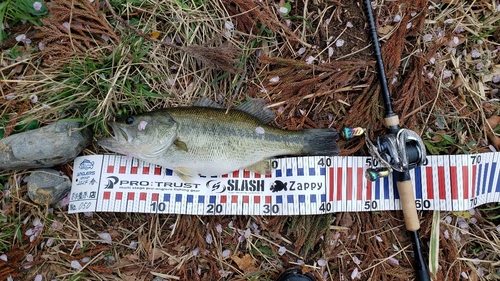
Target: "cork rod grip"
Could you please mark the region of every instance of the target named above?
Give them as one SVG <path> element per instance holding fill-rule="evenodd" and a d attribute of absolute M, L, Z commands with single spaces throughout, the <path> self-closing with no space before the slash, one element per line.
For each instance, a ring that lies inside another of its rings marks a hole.
<path fill-rule="evenodd" d="M 416 231 L 420 228 L 420 224 L 415 203 L 415 199 L 413 191 L 413 188 L 411 180 L 404 181 L 397 181 L 397 185 L 403 212 L 406 227 L 408 231 Z"/>

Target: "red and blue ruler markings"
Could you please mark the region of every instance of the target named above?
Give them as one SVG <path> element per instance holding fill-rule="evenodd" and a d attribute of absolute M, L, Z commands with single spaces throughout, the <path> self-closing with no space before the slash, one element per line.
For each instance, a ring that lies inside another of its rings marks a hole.
<path fill-rule="evenodd" d="M 417 208 L 424 210 L 448 210 L 453 211 L 466 210 L 488 202 L 499 202 L 500 196 L 499 164 L 500 160 L 499 152 L 473 155 L 429 156 L 427 165 L 415 168 L 411 172 Z M 366 168 L 373 165 L 371 158 L 338 157 L 333 160 L 327 176 L 329 187 L 327 191 L 328 202 L 331 202 L 335 211 L 390 210 L 400 209 L 399 204 L 399 195 L 392 176 L 372 182 L 368 181 L 362 176 Z"/>
<path fill-rule="evenodd" d="M 272 160 L 273 168 L 270 174 L 262 175 L 243 170 L 220 176 L 198 176 L 190 182 L 185 182 L 179 178 L 170 170 L 123 156 L 107 155 L 96 155 L 76 158 L 75 162 L 70 207 L 70 213 L 94 211 L 165 213 L 209 215 L 294 215 L 383 210 L 400 210 L 399 196 L 392 176 L 371 182 L 363 176 L 367 168 L 379 166 L 377 161 L 369 157 L 295 157 Z M 424 210 L 449 210 L 454 211 L 467 210 L 488 202 L 500 202 L 500 173 L 499 169 L 500 153 L 487 153 L 483 154 L 440 156 L 429 156 L 427 165 L 418 167 L 411 171 L 417 208 Z"/>

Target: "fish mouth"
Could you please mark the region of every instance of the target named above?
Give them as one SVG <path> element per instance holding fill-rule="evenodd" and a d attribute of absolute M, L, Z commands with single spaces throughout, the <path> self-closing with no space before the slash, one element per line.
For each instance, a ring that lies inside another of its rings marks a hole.
<path fill-rule="evenodd" d="M 128 143 L 132 142 L 133 138 L 129 131 L 127 129 L 120 126 L 113 122 L 112 124 L 111 122 L 111 127 L 113 131 L 113 138 L 119 143 L 128 142 Z"/>

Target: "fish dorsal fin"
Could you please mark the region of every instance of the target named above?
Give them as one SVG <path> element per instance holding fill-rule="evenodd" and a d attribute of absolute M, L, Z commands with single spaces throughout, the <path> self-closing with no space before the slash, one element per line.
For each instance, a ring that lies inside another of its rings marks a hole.
<path fill-rule="evenodd" d="M 193 106 L 198 107 L 204 107 L 219 108 L 223 108 L 223 107 L 214 101 L 210 99 L 205 97 L 201 97 L 194 102 Z"/>
<path fill-rule="evenodd" d="M 262 122 L 266 124 L 270 122 L 275 119 L 276 116 L 272 110 L 268 108 L 266 108 L 267 104 L 263 99 L 250 99 L 241 104 L 234 108 L 236 109 L 247 113 L 258 119 Z"/>

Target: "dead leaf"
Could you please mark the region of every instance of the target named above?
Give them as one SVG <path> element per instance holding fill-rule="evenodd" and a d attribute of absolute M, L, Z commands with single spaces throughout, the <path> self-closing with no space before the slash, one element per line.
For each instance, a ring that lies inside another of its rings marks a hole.
<path fill-rule="evenodd" d="M 472 216 L 470 212 L 468 211 L 457 211 L 452 213 L 454 214 L 454 215 L 458 217 L 466 219 L 470 219 Z"/>
<path fill-rule="evenodd" d="M 112 274 L 113 272 L 113 270 L 111 268 L 103 266 L 93 265 L 88 265 L 87 267 L 92 270 L 100 273 L 107 274 Z"/>
<path fill-rule="evenodd" d="M 137 274 L 129 275 L 124 274 L 123 277 L 124 279 L 122 280 L 127 281 L 142 281 L 146 279 L 147 275 L 145 274 L 142 276 L 138 276 Z"/>
<path fill-rule="evenodd" d="M 167 262 L 168 264 L 173 266 L 179 264 L 180 260 L 175 257 L 169 257 L 167 260 Z"/>
<path fill-rule="evenodd" d="M 151 37 L 154 39 L 156 39 L 160 36 L 160 32 L 156 31 L 154 31 L 151 33 Z"/>
<path fill-rule="evenodd" d="M 466 38 L 461 34 L 455 34 L 452 36 L 443 37 L 445 43 L 450 47 L 456 47 L 460 45 L 465 42 Z"/>
<path fill-rule="evenodd" d="M 307 266 L 303 265 L 302 264 L 301 270 L 302 274 L 311 273 L 312 273 L 314 268 L 312 267 Z"/>
<path fill-rule="evenodd" d="M 500 151 L 500 137 L 496 136 L 491 130 L 487 130 L 487 135 L 493 145 L 497 151 Z M 500 116 L 496 115 L 494 115 L 487 119 L 488 125 L 493 129 L 499 125 L 500 123 Z"/>
<path fill-rule="evenodd" d="M 491 67 L 490 72 L 487 73 L 482 76 L 482 80 L 484 83 L 491 82 L 492 82 L 494 76 L 499 75 L 500 75 L 500 65 L 498 64 Z"/>
<path fill-rule="evenodd" d="M 244 272 L 246 274 L 248 274 L 257 271 L 257 269 L 255 266 L 255 261 L 253 257 L 248 254 L 246 254 L 241 258 L 236 254 L 231 256 L 231 259 L 237 264 L 238 268 Z"/>
<path fill-rule="evenodd" d="M 134 254 L 127 254 L 126 256 L 118 260 L 113 266 L 115 268 L 122 268 L 135 265 L 135 261 L 137 261 L 141 258 L 140 257 Z"/>
<path fill-rule="evenodd" d="M 109 232 L 110 236 L 113 240 L 122 235 L 115 229 L 111 229 Z"/>
<path fill-rule="evenodd" d="M 390 32 L 394 29 L 394 26 L 390 25 L 388 25 L 381 27 L 377 28 L 377 32 L 384 35 L 389 33 Z"/>
<path fill-rule="evenodd" d="M 164 253 L 158 248 L 153 248 L 150 255 L 150 260 L 158 260 L 156 259 L 162 258 L 164 257 Z"/>
<path fill-rule="evenodd" d="M 450 88 L 453 89 L 455 89 L 463 85 L 463 81 L 461 77 L 457 77 L 453 82 L 453 83 Z"/>
<path fill-rule="evenodd" d="M 180 253 L 184 252 L 186 248 L 186 246 L 184 245 L 178 245 L 172 248 L 172 249 Z"/>

